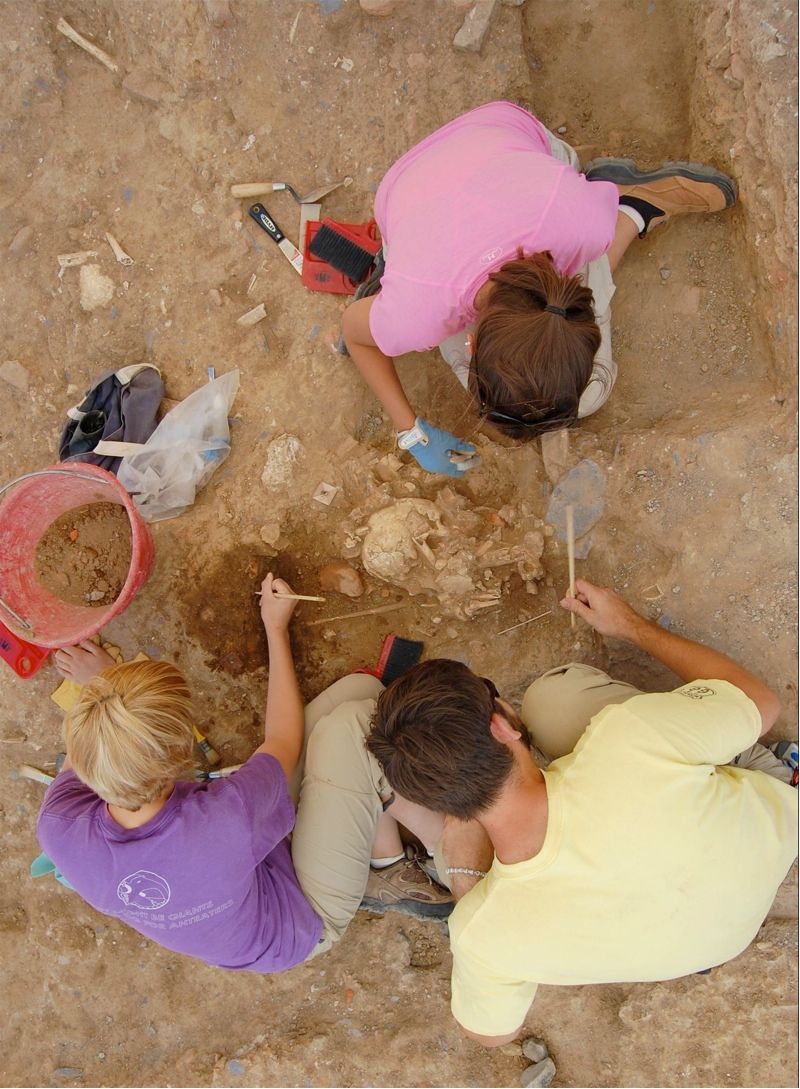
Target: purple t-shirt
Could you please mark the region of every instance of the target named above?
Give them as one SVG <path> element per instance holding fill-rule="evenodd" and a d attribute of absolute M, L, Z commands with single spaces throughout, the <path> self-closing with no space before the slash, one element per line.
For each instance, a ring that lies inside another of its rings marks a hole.
<path fill-rule="evenodd" d="M 164 807 L 145 825 L 128 831 L 112 819 L 105 803 L 70 770 L 61 773 L 47 790 L 36 828 L 41 847 L 82 897 L 99 912 L 119 918 L 150 939 L 170 949 L 222 967 L 268 973 L 284 970 L 304 960 L 321 937 L 322 923 L 304 897 L 294 872 L 287 836 L 296 820 L 284 773 L 274 757 L 258 752 L 233 776 L 208 783 L 178 782 Z"/>

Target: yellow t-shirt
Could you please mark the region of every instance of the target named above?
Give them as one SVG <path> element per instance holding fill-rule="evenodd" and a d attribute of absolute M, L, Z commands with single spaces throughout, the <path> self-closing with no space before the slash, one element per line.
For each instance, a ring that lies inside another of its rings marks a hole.
<path fill-rule="evenodd" d="M 488 875 L 458 903 L 449 921 L 453 956 L 452 1012 L 466 1029 L 485 1035 L 504 1035 L 520 1027 L 539 984 L 579 984 L 670 979 L 705 969 L 738 955 L 754 938 L 796 853 L 798 791 L 763 773 L 721 766 L 755 742 L 762 722 L 753 702 L 727 681 L 694 681 L 673 692 L 637 696 L 597 714 L 572 753 L 552 763 L 545 772 L 548 801 L 548 825 L 542 849 L 533 859 L 511 865 L 495 861 Z"/>

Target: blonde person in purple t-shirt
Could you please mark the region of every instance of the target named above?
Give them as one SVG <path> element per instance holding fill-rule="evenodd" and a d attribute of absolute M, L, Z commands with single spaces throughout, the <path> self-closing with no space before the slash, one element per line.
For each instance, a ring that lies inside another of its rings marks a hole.
<path fill-rule="evenodd" d="M 568 427 L 606 402 L 617 376 L 610 345 L 610 301 L 615 289 L 611 275 L 633 239 L 677 214 L 720 211 L 736 202 L 736 183 L 717 169 L 686 162 L 670 162 L 655 170 L 641 170 L 629 159 L 597 159 L 582 175 L 576 153 L 525 110 L 508 102 L 491 102 L 453 120 L 416 145 L 390 168 L 377 190 L 374 213 L 382 234 L 384 263 L 344 314 L 342 330 L 346 350 L 398 429 L 398 441 L 426 470 L 456 476 L 468 469 L 474 447 L 416 415 L 399 380 L 391 357 L 441 347 L 443 356 L 473 396 L 481 416 L 505 434 L 524 441 L 553 428 Z"/>
<path fill-rule="evenodd" d="M 452 905 L 449 894 L 431 882 L 419 864 L 405 857 L 397 821 L 415 833 L 431 851 L 443 831 L 443 818 L 395 795 L 364 744 L 382 685 L 373 675 L 353 674 L 335 683 L 303 710 L 287 631 L 295 602 L 275 596 L 291 588 L 269 574 L 262 584 L 261 612 L 268 640 L 270 672 L 263 743 L 232 776 L 205 783 L 183 778 L 193 769 L 193 718 L 188 685 L 173 664 L 140 660 L 118 665 L 93 642 L 55 652 L 60 672 L 84 686 L 79 701 L 64 719 L 68 763 L 47 790 L 36 828 L 42 848 L 73 889 L 98 911 L 117 917 L 158 944 L 224 968 L 265 973 L 283 970 L 328 949 L 343 933 L 361 903 L 373 911 L 397 910 L 422 918 L 446 918 Z M 294 806 L 303 758 L 305 765 L 297 814 Z"/>

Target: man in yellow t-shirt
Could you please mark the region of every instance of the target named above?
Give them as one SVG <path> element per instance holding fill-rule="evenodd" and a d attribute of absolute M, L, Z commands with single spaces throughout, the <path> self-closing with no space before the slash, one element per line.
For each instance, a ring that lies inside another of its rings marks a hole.
<path fill-rule="evenodd" d="M 625 639 L 659 659 L 686 683 L 674 691 L 646 695 L 592 667 L 574 664 L 549 671 L 526 691 L 520 719 L 490 684 L 456 661 L 434 660 L 416 666 L 381 694 L 368 747 L 383 766 L 390 785 L 409 800 L 446 814 L 444 837 L 436 851 L 436 867 L 458 901 L 450 920 L 453 1014 L 469 1036 L 491 1047 L 511 1041 L 518 1033 L 539 984 L 578 984 L 669 979 L 710 968 L 740 954 L 754 938 L 797 851 L 797 792 L 788 784 L 792 773 L 756 740 L 771 728 L 780 710 L 777 696 L 751 673 L 716 651 L 669 632 L 636 614 L 613 592 L 578 579 L 576 596 L 560 603 L 605 636 Z M 554 760 L 543 772 L 533 760 L 530 739 Z"/>

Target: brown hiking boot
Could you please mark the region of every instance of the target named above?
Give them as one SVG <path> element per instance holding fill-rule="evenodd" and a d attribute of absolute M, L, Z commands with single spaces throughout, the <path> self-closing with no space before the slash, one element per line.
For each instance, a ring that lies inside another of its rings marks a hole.
<path fill-rule="evenodd" d="M 436 920 L 446 919 L 455 905 L 450 893 L 433 882 L 413 859 L 402 859 L 392 865 L 380 870 L 370 869 L 369 879 L 359 910 L 366 910 L 381 914 L 390 911 L 396 911 L 419 919 Z"/>
<path fill-rule="evenodd" d="M 597 158 L 588 165 L 585 175 L 588 180 L 603 180 L 612 182 L 620 188 L 620 195 L 640 199 L 664 212 L 664 217 L 652 220 L 650 225 L 655 225 L 672 216 L 690 213 L 708 213 L 717 212 L 734 205 L 737 195 L 737 187 L 734 180 L 722 172 L 711 167 L 689 162 L 669 162 L 654 170 L 640 170 L 632 160 L 623 158 Z"/>

